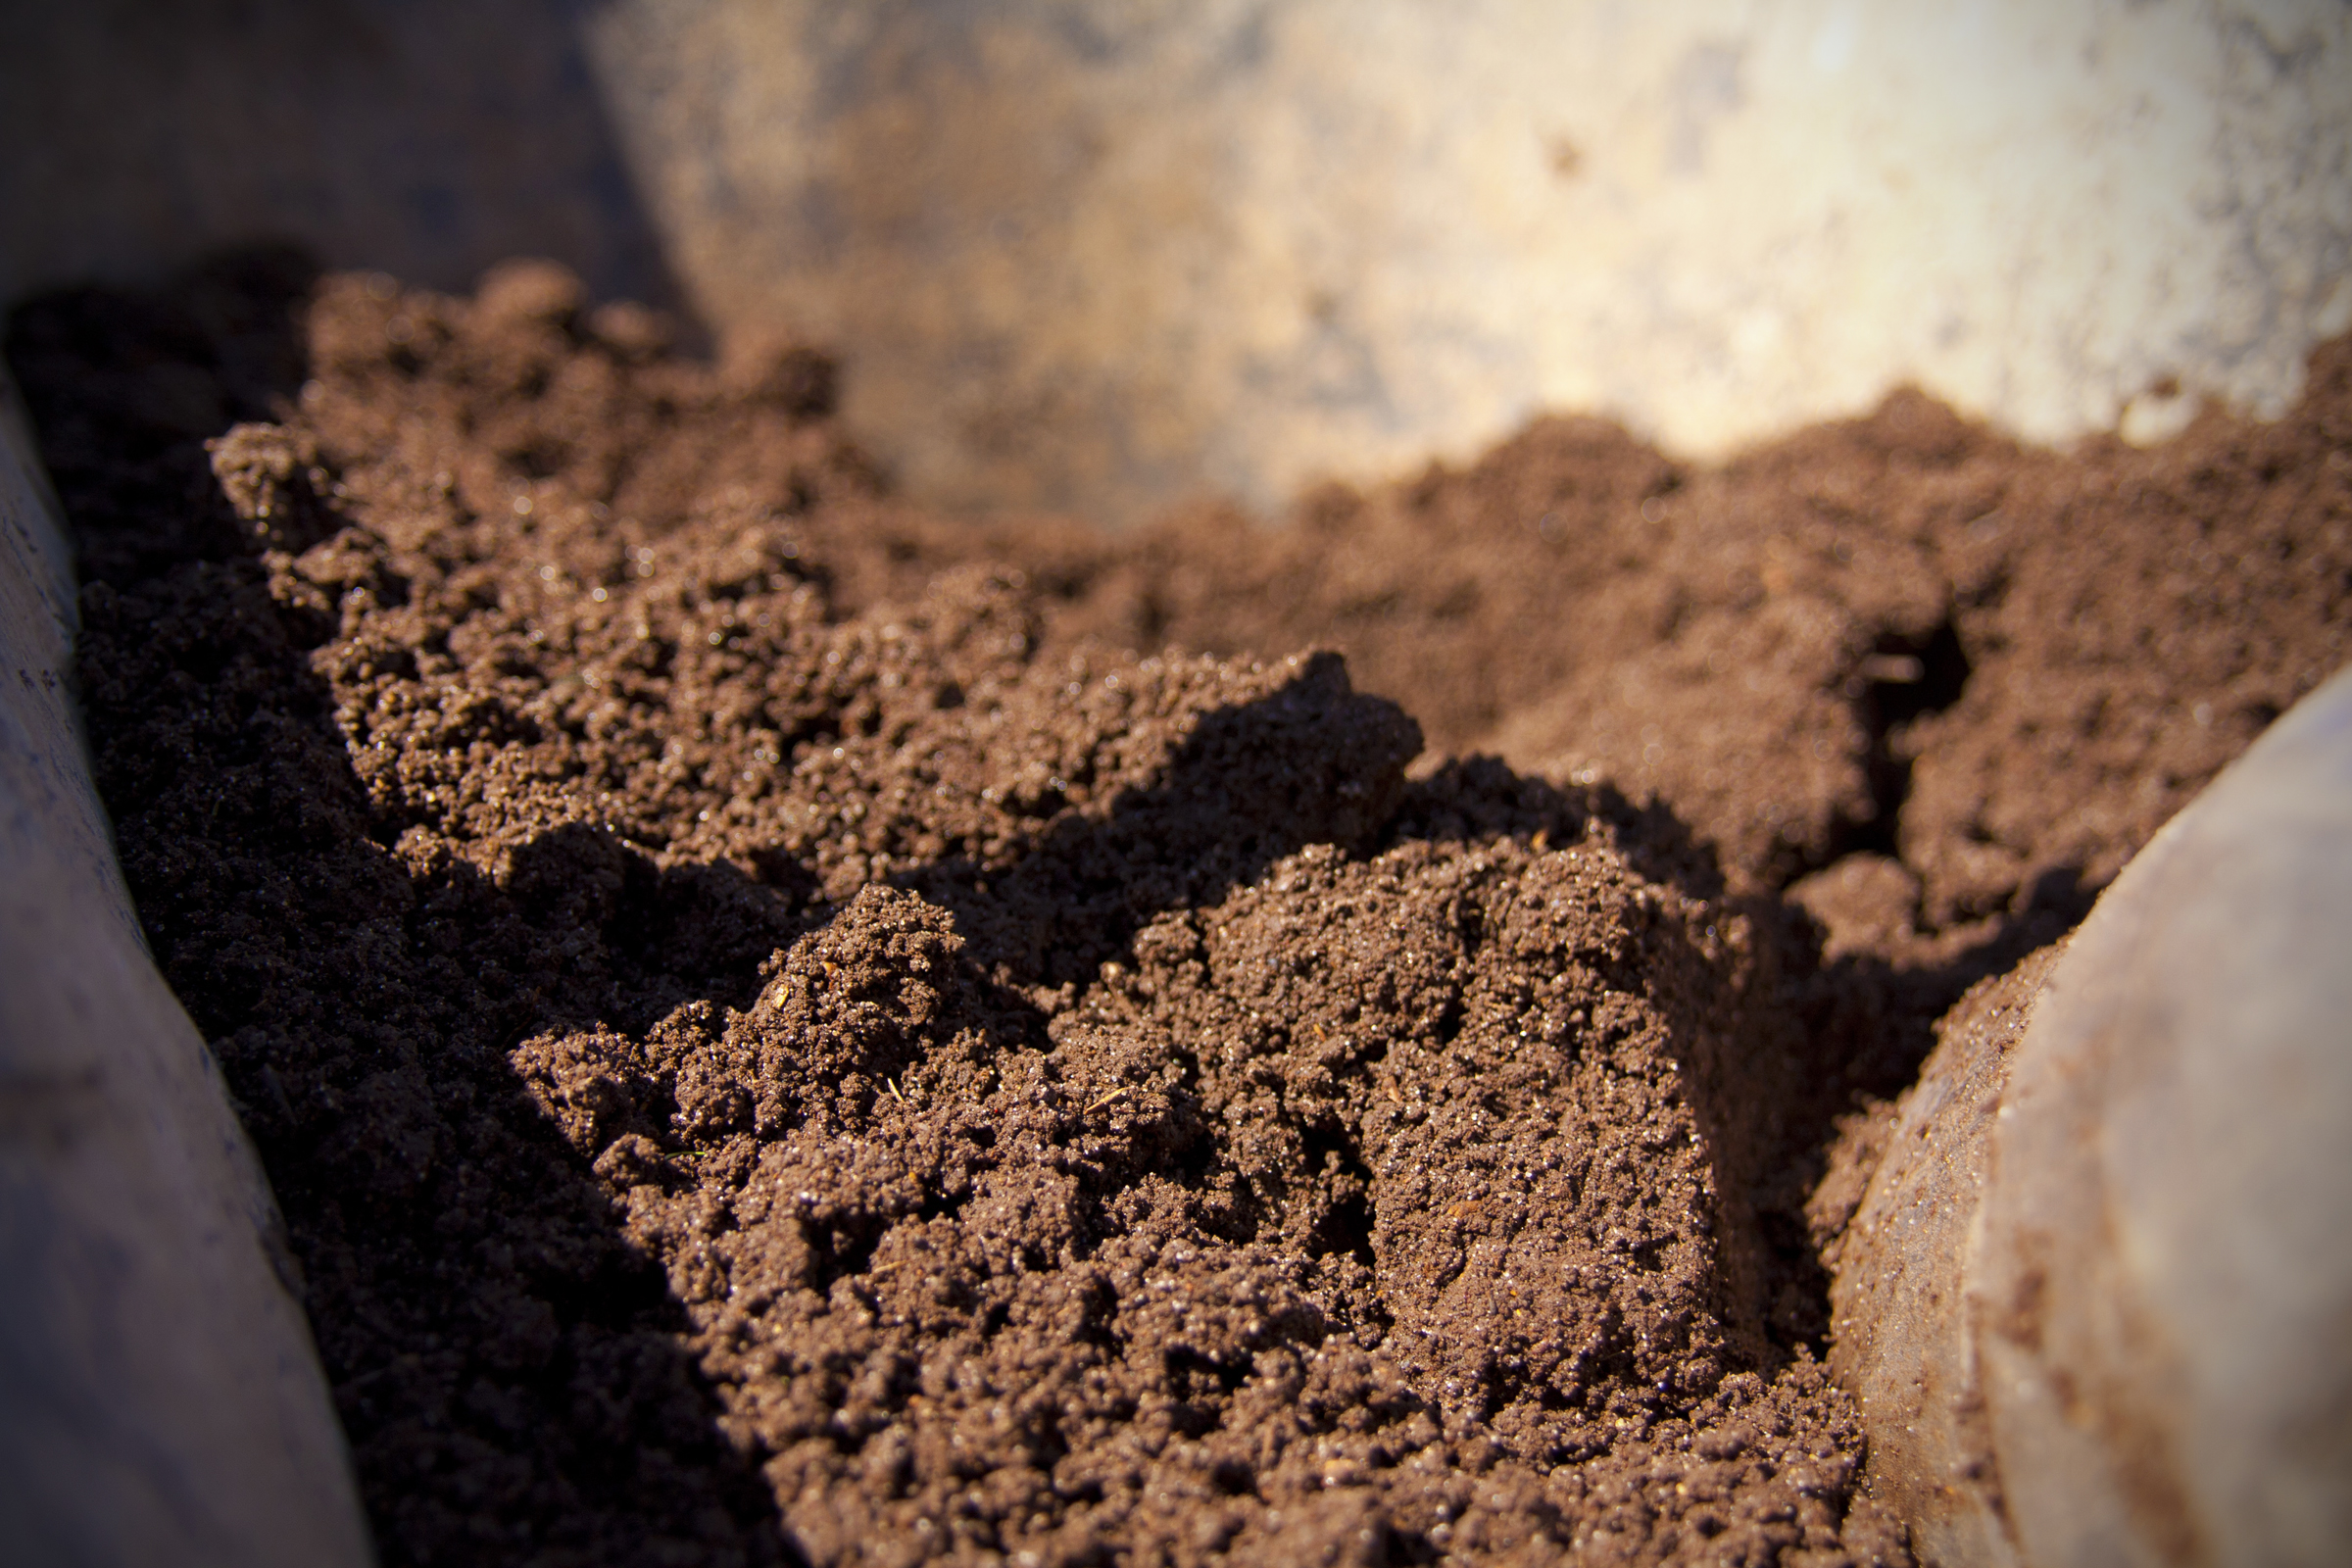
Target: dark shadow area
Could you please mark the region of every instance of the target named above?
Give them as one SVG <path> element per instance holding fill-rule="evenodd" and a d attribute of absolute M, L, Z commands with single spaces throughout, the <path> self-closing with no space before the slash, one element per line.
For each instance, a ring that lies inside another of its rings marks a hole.
<path fill-rule="evenodd" d="M 525 1090 L 510 1056 L 523 1042 L 646 1031 L 689 1004 L 750 1006 L 768 958 L 836 914 L 791 857 L 671 866 L 598 825 L 560 823 L 485 862 L 415 847 L 354 771 L 329 687 L 308 661 L 335 624 L 270 597 L 271 574 L 340 526 L 323 486 L 292 475 L 266 525 L 241 519 L 223 496 L 207 445 L 237 421 L 280 417 L 308 373 L 293 319 L 318 271 L 299 252 L 267 249 L 215 259 L 151 296 L 79 289 L 32 300 L 11 318 L 6 340 L 77 536 L 83 584 L 82 698 L 124 868 L 158 963 L 214 1047 L 288 1220 L 315 1331 L 385 1560 L 519 1560 L 550 1550 L 599 1561 L 782 1562 L 792 1554 L 755 1453 L 729 1438 L 710 1387 L 680 1347 L 692 1325 L 586 1156 L 617 1128 L 668 1117 L 584 1067 L 560 1110 Z M 1158 911 L 1210 904 L 1309 842 L 1367 843 L 1391 814 L 1419 732 L 1393 705 L 1352 695 L 1338 658 L 1321 655 L 1262 701 L 1204 713 L 1154 781 L 1086 817 L 1041 801 L 1048 821 L 1008 866 L 947 860 L 903 878 L 961 917 L 977 959 L 1032 986 L 1087 978 Z M 1016 994 L 989 988 L 1006 1038 L 1045 1042 L 1043 1015 Z M 1369 1250 L 1368 1206 L 1334 1214 L 1326 1245 L 1358 1257 Z M 818 1272 L 863 1273 L 875 1237 L 845 1233 Z"/>
<path fill-rule="evenodd" d="M 153 296 L 76 289 L 30 302 L 10 317 L 5 344 L 76 535 L 83 623 L 79 673 L 96 775 L 148 940 L 168 980 L 213 1044 L 289 1225 L 314 1327 L 383 1559 L 760 1563 L 791 1561 L 767 1487 L 721 1430 L 711 1391 L 679 1348 L 686 1317 L 595 1177 L 515 1081 L 507 1053 L 520 1039 L 553 1029 L 647 1024 L 691 994 L 739 998 L 760 958 L 804 930 L 805 883 L 762 886 L 726 866 L 665 870 L 595 829 L 558 828 L 492 872 L 453 858 L 414 864 L 390 849 L 351 769 L 327 686 L 307 664 L 307 644 L 331 630 L 283 613 L 269 596 L 264 544 L 221 502 L 204 442 L 236 420 L 270 418 L 307 373 L 292 316 L 317 272 L 298 253 L 270 249 L 217 258 Z"/>
<path fill-rule="evenodd" d="M 2102 888 L 2086 883 L 2075 867 L 2057 867 L 2039 874 L 2013 907 L 1988 923 L 1983 935 L 1942 963 L 1904 966 L 1873 955 L 1848 954 L 1823 963 L 1808 981 L 1807 1017 L 1831 1041 L 1852 1095 L 1891 1098 L 1912 1082 L 1935 1045 L 1935 1024 L 1972 985 L 2012 968 L 2030 955 L 2068 933 L 2086 915 Z"/>
<path fill-rule="evenodd" d="M 1911 789 L 1913 762 L 1904 743 L 1904 730 L 1917 719 L 1951 709 L 1962 697 L 1972 666 L 1953 621 L 1947 617 L 1923 639 L 1884 633 L 1848 680 L 1855 711 L 1868 740 L 1864 765 L 1872 799 L 1871 813 L 1863 820 L 1840 819 L 1833 824 L 1827 863 L 1856 852 L 1899 858 L 1899 820 Z"/>
<path fill-rule="evenodd" d="M 490 265 L 516 255 L 550 256 L 581 274 L 596 294 L 680 309 L 686 304 L 640 200 L 583 47 L 594 7 L 579 0 L 206 0 L 185 4 L 99 0 L 91 5 L 12 7 L 0 70 L 0 210 L 14 214 L 12 289 L 33 280 L 95 276 L 146 282 L 220 246 L 274 235 L 301 244 L 332 266 L 386 267 L 416 284 L 461 290 Z"/>
<path fill-rule="evenodd" d="M 1314 1228 L 1309 1239 L 1309 1254 L 1319 1257 L 1341 1255 L 1350 1257 L 1369 1270 L 1377 1266 L 1373 1244 L 1375 1217 L 1370 1196 L 1374 1178 L 1357 1142 L 1345 1126 L 1308 1127 L 1304 1137 L 1304 1167 L 1311 1172 L 1328 1172 L 1340 1194 Z"/>
<path fill-rule="evenodd" d="M 2086 885 L 2073 868 L 2057 868 L 2039 875 L 2017 906 L 1992 922 L 1983 936 L 1942 962 L 1901 965 L 1877 955 L 1850 954 L 1820 961 L 1818 933 L 1803 913 L 1785 904 L 1763 906 L 1794 957 L 1788 1004 L 1802 1033 L 1791 1058 L 1805 1064 L 1804 1081 L 1775 1104 L 1781 1127 L 1779 1176 L 1760 1185 L 1755 1216 L 1758 1231 L 1786 1275 L 1786 1296 L 1775 1306 L 1780 1333 L 1827 1356 L 1829 1273 L 1823 1268 L 1806 1212 L 1807 1200 L 1824 1173 L 1839 1118 L 1874 1102 L 1893 1100 L 1913 1083 L 1936 1042 L 1936 1024 L 1974 984 L 2008 971 L 2034 952 L 2066 935 L 2086 915 L 2100 889 Z"/>

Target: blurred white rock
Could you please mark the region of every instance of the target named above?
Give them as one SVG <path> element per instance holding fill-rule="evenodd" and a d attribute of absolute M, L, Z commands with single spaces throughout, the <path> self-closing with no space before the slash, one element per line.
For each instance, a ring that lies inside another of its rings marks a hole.
<path fill-rule="evenodd" d="M 2352 670 L 2299 703 L 2138 855 L 2097 904 L 2019 1017 L 1956 1018 L 1903 1107 L 1838 1264 L 1838 1366 L 1863 1399 L 1875 1485 L 1908 1515 L 1926 1560 L 1951 1563 L 2313 1565 L 2337 1563 L 2352 1533 Z"/>
<path fill-rule="evenodd" d="M 0 298 L 36 283 L 152 270 L 221 241 L 285 234 L 347 264 L 455 289 L 509 253 L 554 254 L 604 291 L 669 295 L 718 329 L 798 327 L 847 350 L 849 417 L 918 497 L 956 506 L 1053 505 L 1118 521 L 1204 486 L 1269 509 L 1318 475 L 1365 478 L 1478 450 L 1543 409 L 1610 413 L 1681 454 L 1710 458 L 1823 416 L 1861 412 L 1907 380 L 2038 441 L 2109 429 L 2161 440 L 2209 398 L 2271 416 L 2294 397 L 2310 346 L 2352 323 L 2352 11 L 2327 0 L 1990 0 L 1966 6 L 1712 0 L 1671 7 L 1523 0 L 939 1 L 838 8 L 805 0 L 422 0 L 397 7 L 276 0 L 161 12 L 128 0 L 24 11 L 0 72 L 0 211 L 40 216 L 0 237 Z"/>

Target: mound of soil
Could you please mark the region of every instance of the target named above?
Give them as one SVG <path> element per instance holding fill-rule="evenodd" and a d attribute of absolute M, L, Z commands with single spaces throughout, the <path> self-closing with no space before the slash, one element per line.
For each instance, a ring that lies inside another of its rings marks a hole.
<path fill-rule="evenodd" d="M 1714 470 L 1686 470 L 1605 424 L 1545 420 L 1468 470 L 1309 497 L 1281 530 L 1204 509 L 1125 537 L 1045 520 L 974 524 L 905 507 L 832 421 L 833 364 L 802 345 L 685 362 L 648 312 L 589 304 L 558 269 L 510 265 L 461 300 L 246 254 L 148 297 L 81 291 L 20 308 L 7 343 L 81 544 L 83 689 L 98 775 L 150 943 L 218 1054 L 274 1185 L 386 1562 L 1015 1561 L 1901 1560 L 1901 1530 L 1862 1494 L 1855 1413 L 1824 1372 L 1827 1245 L 1851 1205 L 1809 1200 L 1840 1119 L 1898 1088 L 1960 993 L 2058 935 L 2163 817 L 2352 648 L 2352 351 L 2328 349 L 2295 416 L 2263 428 L 2210 416 L 2166 450 L 2023 451 L 1914 395 Z"/>

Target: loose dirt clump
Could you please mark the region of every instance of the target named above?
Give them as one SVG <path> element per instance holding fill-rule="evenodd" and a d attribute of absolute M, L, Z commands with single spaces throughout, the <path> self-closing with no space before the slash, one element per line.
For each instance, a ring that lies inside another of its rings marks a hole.
<path fill-rule="evenodd" d="M 518 263 L 462 300 L 246 255 L 155 295 L 67 294 L 21 308 L 7 341 L 82 548 L 82 682 L 98 774 L 150 944 L 220 1059 L 285 1212 L 318 1338 L 387 1562 L 1110 1561 L 1900 1561 L 1900 1530 L 1858 1490 L 1863 1447 L 1850 1401 L 1827 1379 L 1821 1175 L 1838 1117 L 1901 1085 L 1943 1005 L 2063 930 L 2141 838 L 2346 650 L 2348 354 L 2323 354 L 2304 410 L 2267 430 L 2209 417 L 2164 454 L 2023 452 L 1918 398 L 1701 473 L 1592 421 L 1544 422 L 1471 470 L 1308 499 L 1286 531 L 1200 510 L 1138 535 L 937 518 L 901 504 L 832 419 L 832 363 L 797 346 L 707 368 L 673 356 L 648 312 L 587 303 L 560 270 Z"/>

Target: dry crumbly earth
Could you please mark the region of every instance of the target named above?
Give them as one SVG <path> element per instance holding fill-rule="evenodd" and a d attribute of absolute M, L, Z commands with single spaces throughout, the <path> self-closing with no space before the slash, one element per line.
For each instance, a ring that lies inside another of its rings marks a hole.
<path fill-rule="evenodd" d="M 2352 348 L 2324 349 L 2298 411 L 2268 427 L 2209 416 L 2166 449 L 2024 450 L 1916 395 L 1705 470 L 1592 420 L 1543 420 L 1470 468 L 1306 497 L 1282 528 L 1200 508 L 1135 534 L 939 518 L 899 502 L 831 418 L 833 364 L 803 346 L 687 362 L 649 312 L 587 302 L 560 270 L 515 263 L 461 300 L 252 253 L 142 297 L 81 290 L 20 307 L 6 344 L 81 544 L 83 690 L 97 771 L 150 943 L 220 1056 L 280 1199 L 382 1556 L 390 1563 L 1471 1561 L 1902 1562 L 1902 1531 L 1863 1491 L 1857 1416 L 1826 1373 L 1826 1256 L 1857 1197 L 1870 1106 L 1899 1089 L 1961 993 L 2063 934 L 2137 844 L 2352 646 Z"/>

